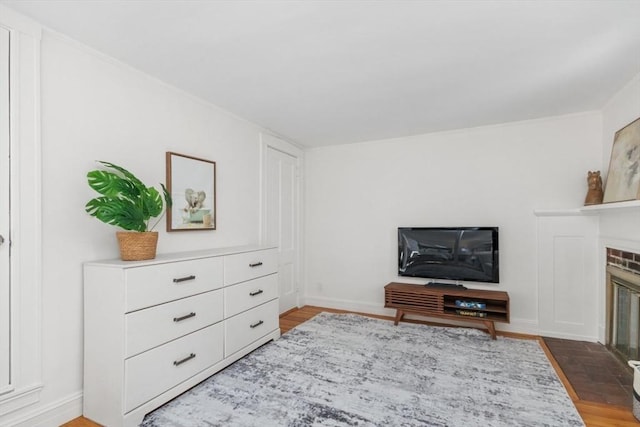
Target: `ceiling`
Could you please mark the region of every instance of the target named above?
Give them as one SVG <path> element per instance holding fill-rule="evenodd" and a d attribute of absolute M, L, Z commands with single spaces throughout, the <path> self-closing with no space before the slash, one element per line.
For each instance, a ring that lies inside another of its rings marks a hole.
<path fill-rule="evenodd" d="M 2 4 L 29 16 L 44 25 L 107 54 L 172 85 L 308 147 L 373 140 L 500 123 L 598 109 L 640 71 L 640 0 L 568 1 L 347 1 L 212 1 L 132 0 L 58 1 L 0 0 Z"/>

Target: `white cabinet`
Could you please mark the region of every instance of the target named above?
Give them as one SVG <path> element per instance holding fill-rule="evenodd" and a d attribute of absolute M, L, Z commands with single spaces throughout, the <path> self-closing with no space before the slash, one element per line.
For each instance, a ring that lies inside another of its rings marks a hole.
<path fill-rule="evenodd" d="M 223 305 L 222 290 L 216 290 L 196 295 L 126 314 L 125 317 L 126 357 L 133 356 L 154 347 L 223 320 Z"/>
<path fill-rule="evenodd" d="M 278 284 L 277 275 L 271 275 L 266 276 L 224 288 L 224 311 L 227 317 L 233 316 L 263 303 L 273 300 L 278 297 Z"/>
<path fill-rule="evenodd" d="M 538 331 L 539 335 L 584 341 L 596 342 L 598 338 L 598 309 L 597 305 L 598 285 L 598 218 L 593 216 L 567 215 L 558 216 L 546 215 L 538 218 Z"/>
<path fill-rule="evenodd" d="M 95 422 L 112 427 L 138 425 L 145 415 L 268 341 L 279 338 L 277 280 L 277 253 L 275 248 L 255 247 L 240 247 L 183 253 L 159 255 L 155 260 L 132 262 L 116 260 L 86 263 L 84 267 L 85 316 L 84 393 L 83 415 Z"/>
<path fill-rule="evenodd" d="M 126 310 L 130 312 L 139 309 L 222 287 L 223 267 L 221 258 L 206 258 L 190 261 L 185 261 L 127 269 L 124 273 L 127 284 L 126 293 Z"/>
<path fill-rule="evenodd" d="M 245 281 L 266 275 L 277 270 L 277 251 L 271 251 L 260 253 L 251 252 L 241 253 L 224 257 L 224 281 L 225 285 L 233 284 Z"/>
<path fill-rule="evenodd" d="M 124 383 L 125 411 L 130 411 L 164 392 L 174 386 L 188 379 L 197 373 L 218 362 L 223 359 L 223 348 L 221 344 L 222 332 L 222 324 L 218 323 L 152 349 L 134 357 L 125 360 L 125 378 Z"/>
<path fill-rule="evenodd" d="M 226 320 L 224 324 L 225 331 L 224 335 L 225 347 L 225 357 L 229 357 L 244 348 L 252 342 L 265 334 L 265 332 L 278 328 L 278 303 L 276 299 L 237 315 Z"/>

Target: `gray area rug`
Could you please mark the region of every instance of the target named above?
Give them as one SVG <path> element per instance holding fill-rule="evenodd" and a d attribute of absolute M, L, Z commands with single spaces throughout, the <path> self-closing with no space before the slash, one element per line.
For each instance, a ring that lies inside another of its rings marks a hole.
<path fill-rule="evenodd" d="M 537 341 L 499 337 L 495 342 L 486 333 L 473 329 L 437 327 L 405 323 L 394 326 L 393 322 L 349 314 L 322 313 L 285 334 L 278 340 L 264 346 L 145 417 L 142 427 L 251 426 L 560 426 L 584 426 L 583 422 Z"/>

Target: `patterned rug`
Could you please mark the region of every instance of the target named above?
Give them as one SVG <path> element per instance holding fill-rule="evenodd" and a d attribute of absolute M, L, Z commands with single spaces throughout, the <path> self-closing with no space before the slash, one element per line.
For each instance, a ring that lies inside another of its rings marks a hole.
<path fill-rule="evenodd" d="M 537 341 L 500 337 L 494 342 L 486 333 L 473 329 L 437 327 L 406 323 L 394 327 L 393 322 L 349 314 L 322 313 L 285 334 L 278 340 L 264 346 L 145 417 L 142 427 L 251 426 L 456 426 L 584 426 L 583 422 Z"/>

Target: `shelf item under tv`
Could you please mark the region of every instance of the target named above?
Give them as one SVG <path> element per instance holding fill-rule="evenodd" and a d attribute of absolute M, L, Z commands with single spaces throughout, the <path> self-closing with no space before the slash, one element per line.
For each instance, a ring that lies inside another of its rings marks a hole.
<path fill-rule="evenodd" d="M 445 288 L 393 282 L 385 285 L 385 307 L 396 309 L 395 324 L 402 320 L 405 314 L 412 314 L 430 317 L 469 322 L 481 322 L 487 329 L 492 339 L 496 339 L 495 322 L 510 323 L 509 298 L 508 293 L 501 291 L 479 290 L 455 288 Z M 470 301 L 487 305 L 483 309 L 465 308 L 456 305 L 456 301 Z"/>

